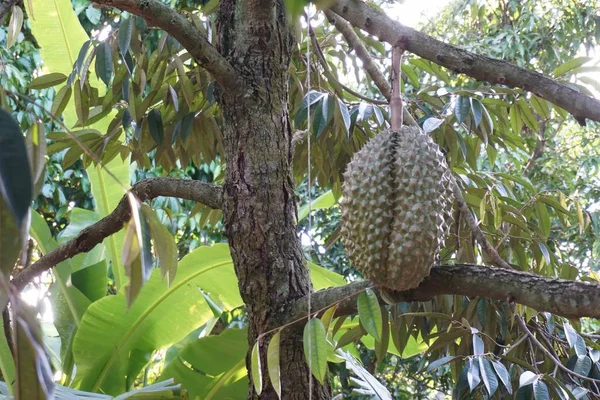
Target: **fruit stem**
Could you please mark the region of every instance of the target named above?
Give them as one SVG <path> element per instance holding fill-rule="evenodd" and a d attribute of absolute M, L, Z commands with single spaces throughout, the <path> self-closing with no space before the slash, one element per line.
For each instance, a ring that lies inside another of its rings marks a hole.
<path fill-rule="evenodd" d="M 403 106 L 401 96 L 401 71 L 402 55 L 405 50 L 405 42 L 400 38 L 394 45 L 392 49 L 392 74 L 391 78 L 392 88 L 392 94 L 390 102 L 391 116 L 391 124 L 392 130 L 400 130 L 403 122 Z"/>

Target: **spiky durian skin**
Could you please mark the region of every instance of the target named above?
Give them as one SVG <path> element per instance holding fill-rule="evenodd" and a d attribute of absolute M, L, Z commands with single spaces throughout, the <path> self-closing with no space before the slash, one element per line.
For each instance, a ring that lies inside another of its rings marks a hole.
<path fill-rule="evenodd" d="M 453 196 L 450 184 L 450 172 L 444 157 L 435 143 L 417 127 L 404 127 L 399 131 L 386 130 L 380 133 L 355 154 L 344 175 L 341 224 L 342 240 L 352 266 L 377 285 L 394 290 L 406 290 L 416 287 L 429 275 L 430 269 L 443 245 L 452 213 Z"/>

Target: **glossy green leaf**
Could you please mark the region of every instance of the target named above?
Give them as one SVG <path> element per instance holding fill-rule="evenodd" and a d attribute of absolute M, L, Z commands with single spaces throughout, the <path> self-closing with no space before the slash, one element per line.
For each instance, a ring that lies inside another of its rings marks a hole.
<path fill-rule="evenodd" d="M 167 286 L 174 280 L 177 269 L 177 260 L 178 252 L 174 237 L 171 234 L 165 225 L 160 222 L 154 210 L 150 207 L 148 205 L 142 204 L 141 209 L 144 217 L 149 225 L 151 235 L 154 246 L 154 250 L 159 262 L 163 277 L 167 277 Z"/>
<path fill-rule="evenodd" d="M 16 399 L 39 400 L 45 400 L 52 397 L 54 389 L 53 374 L 47 359 L 42 340 L 41 330 L 34 311 L 23 303 L 17 300 L 15 307 L 15 331 L 16 361 L 16 367 L 15 371 L 16 379 L 14 390 Z"/>
<path fill-rule="evenodd" d="M 381 340 L 382 334 L 382 326 L 381 309 L 379 305 L 378 299 L 374 292 L 370 289 L 367 289 L 358 295 L 357 305 L 360 321 L 365 330 L 378 341 Z"/>
<path fill-rule="evenodd" d="M 123 57 L 124 57 L 129 50 L 134 26 L 134 17 L 130 16 L 126 17 L 122 16 L 119 26 L 118 36 L 119 50 Z"/>
<path fill-rule="evenodd" d="M 24 137 L 19 126 L 12 116 L 4 110 L 0 109 L 0 193 L 13 216 L 17 227 L 20 229 L 26 219 L 33 197 L 33 188 L 32 179 Z"/>
<path fill-rule="evenodd" d="M 481 376 L 485 386 L 490 396 L 493 396 L 498 388 L 498 380 L 496 376 L 495 372 L 490 361 L 482 357 L 479 357 L 479 364 Z"/>
<path fill-rule="evenodd" d="M 554 76 L 557 77 L 561 76 L 583 65 L 592 59 L 588 57 L 578 57 L 567 61 L 557 67 L 553 72 Z"/>
<path fill-rule="evenodd" d="M 303 341 L 304 353 L 307 364 L 315 378 L 323 384 L 327 370 L 327 345 L 325 329 L 320 319 L 316 318 L 313 318 L 305 325 L 303 337 Z"/>
<path fill-rule="evenodd" d="M 392 396 L 386 387 L 379 382 L 377 378 L 376 378 L 363 367 L 358 359 L 348 352 L 338 349 L 335 354 L 344 359 L 346 368 L 353 373 L 356 378 L 352 379 L 353 382 L 359 385 L 362 391 L 362 394 L 371 396 L 370 398 L 381 400 L 392 400 Z"/>
<path fill-rule="evenodd" d="M 80 88 L 81 82 L 78 80 L 73 84 L 75 107 L 79 123 L 85 126 L 86 123 L 89 116 L 89 100 L 85 92 Z"/>
<path fill-rule="evenodd" d="M 475 127 L 478 127 L 481 122 L 483 114 L 483 110 L 484 106 L 482 104 L 480 100 L 474 98 L 470 98 L 471 106 L 471 112 L 472 112 L 475 124 Z"/>
<path fill-rule="evenodd" d="M 473 354 L 476 355 L 480 355 L 484 354 L 484 343 L 483 341 L 478 334 L 474 334 L 473 337 Z"/>
<path fill-rule="evenodd" d="M 6 387 L 11 394 L 13 389 L 12 385 L 15 380 L 15 361 L 12 354 L 11 349 L 10 349 L 5 335 L 0 335 L 0 371 L 2 374 L 3 380 L 7 382 L 8 386 Z M 4 324 L 3 320 L 0 320 L 0 327 L 4 328 Z M 5 304 L 2 306 L 4 307 L 7 305 Z M 4 297 L 6 298 L 6 294 Z M 6 301 L 2 302 L 6 303 Z"/>
<path fill-rule="evenodd" d="M 152 137 L 157 144 L 160 145 L 162 144 L 164 136 L 164 131 L 162 117 L 159 109 L 152 109 L 148 114 L 147 120 L 149 129 Z"/>
<path fill-rule="evenodd" d="M 445 119 L 431 117 L 427 119 L 426 119 L 424 123 L 423 124 L 423 129 L 425 133 L 429 133 L 432 132 L 441 126 L 445 121 Z"/>
<path fill-rule="evenodd" d="M 96 51 L 95 65 L 96 73 L 101 80 L 108 86 L 111 80 L 113 71 L 113 67 L 112 50 L 109 41 L 104 41 L 99 44 Z"/>
<path fill-rule="evenodd" d="M 455 117 L 456 115 L 456 120 L 460 123 L 464 122 L 470 110 L 470 101 L 468 97 L 461 96 L 457 96 L 454 111 Z"/>
<path fill-rule="evenodd" d="M 477 360 L 469 359 L 466 364 L 467 372 L 467 379 L 469 386 L 471 392 L 480 384 L 481 380 L 479 368 L 479 364 Z"/>
<path fill-rule="evenodd" d="M 102 390 L 107 393 L 116 394 L 122 391 L 129 365 L 135 361 L 134 354 L 149 354 L 158 349 L 179 341 L 213 317 L 212 312 L 198 288 L 208 293 L 223 306 L 225 311 L 241 306 L 242 302 L 239 293 L 228 246 L 224 243 L 209 247 L 202 247 L 190 253 L 180 261 L 176 278 L 168 288 L 159 271 L 155 270 L 150 278 L 142 288 L 136 300 L 128 310 L 124 292 L 106 297 L 92 304 L 85 313 L 75 337 L 73 349 L 77 368 L 77 383 L 82 390 Z"/>
<path fill-rule="evenodd" d="M 311 206 L 312 210 L 328 209 L 334 206 L 337 202 L 333 193 L 331 190 L 329 190 L 312 201 Z M 301 221 L 307 217 L 309 212 L 309 206 L 310 205 L 306 204 L 299 208 L 298 215 L 298 221 Z"/>
<path fill-rule="evenodd" d="M 0 269 L 4 274 L 5 277 L 9 277 L 14 268 L 16 262 L 22 247 L 21 231 L 17 225 L 13 214 L 2 197 L 0 195 Z"/>
<path fill-rule="evenodd" d="M 126 291 L 129 306 L 134 301 L 143 285 L 148 279 L 153 269 L 151 247 L 151 235 L 149 225 L 141 210 L 141 205 L 138 199 L 130 192 L 128 192 L 128 198 L 132 217 L 127 229 L 127 234 L 123 251 L 123 262 L 127 276 L 129 277 L 129 284 Z"/>
<path fill-rule="evenodd" d="M 347 107 L 344 102 L 340 99 L 336 99 L 338 100 L 338 105 L 343 121 L 346 133 L 349 134 L 349 130 L 351 125 L 351 120 L 349 112 Z"/>
<path fill-rule="evenodd" d="M 535 382 L 539 379 L 539 375 L 536 374 L 530 371 L 524 371 L 519 377 L 519 386 L 520 388 L 525 386 L 530 385 Z"/>
<path fill-rule="evenodd" d="M 55 73 L 51 73 L 40 76 L 32 80 L 32 82 L 28 85 L 29 89 L 35 89 L 39 90 L 48 88 L 56 86 L 67 81 L 67 76 L 62 73 L 57 72 Z"/>
<path fill-rule="evenodd" d="M 428 372 L 430 372 L 444 365 L 449 363 L 454 360 L 461 357 L 457 356 L 446 356 L 429 363 L 429 364 L 426 370 Z"/>
<path fill-rule="evenodd" d="M 507 369 L 506 368 L 501 362 L 497 361 L 493 360 L 495 361 L 492 361 L 492 365 L 497 375 L 500 379 L 509 394 L 512 394 L 512 390 L 511 379 Z"/>
<path fill-rule="evenodd" d="M 260 355 L 260 346 L 258 340 L 254 345 L 251 354 L 251 374 L 254 387 L 258 396 L 262 393 L 263 383 L 262 371 L 262 367 Z"/>
<path fill-rule="evenodd" d="M 275 391 L 281 400 L 281 391 L 280 368 L 280 331 L 277 331 L 273 336 L 269 342 L 267 353 L 267 365 L 269 376 L 270 381 Z"/>
<path fill-rule="evenodd" d="M 72 91 L 71 87 L 64 86 L 59 90 L 54 99 L 52 105 L 51 112 L 55 117 L 60 117 L 69 103 L 71 97 Z"/>
<path fill-rule="evenodd" d="M 550 396 L 549 391 L 547 386 L 543 381 L 539 380 L 533 384 L 533 388 L 534 396 L 535 400 L 549 400 Z"/>
<path fill-rule="evenodd" d="M 11 17 L 9 21 L 8 30 L 6 40 L 6 46 L 8 50 L 17 42 L 18 36 L 21 31 L 24 17 L 22 9 L 18 5 L 14 4 L 12 8 L 12 13 Z"/>

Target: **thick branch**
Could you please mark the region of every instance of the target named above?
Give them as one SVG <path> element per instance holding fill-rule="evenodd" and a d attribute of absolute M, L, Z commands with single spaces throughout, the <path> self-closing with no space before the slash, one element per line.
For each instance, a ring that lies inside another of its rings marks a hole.
<path fill-rule="evenodd" d="M 359 0 L 338 0 L 330 9 L 353 25 L 393 45 L 400 37 L 405 41 L 407 50 L 423 58 L 450 69 L 456 72 L 468 75 L 479 81 L 485 81 L 496 84 L 502 84 L 511 87 L 520 87 L 541 97 L 566 110 L 573 115 L 578 122 L 584 124 L 586 118 L 596 121 L 600 121 L 600 101 L 577 91 L 564 84 L 559 83 L 539 73 L 516 66 L 504 61 L 468 52 L 435 39 L 425 34 L 403 25 L 393 20 L 386 14 L 371 7 Z"/>
<path fill-rule="evenodd" d="M 336 28 L 344 37 L 351 49 L 353 49 L 358 57 L 362 62 L 365 70 L 386 99 L 391 101 L 391 87 L 383 73 L 379 69 L 360 38 L 353 29 L 351 25 L 331 11 L 326 10 L 325 14 L 330 23 L 334 24 Z M 407 125 L 417 125 L 415 120 L 405 107 L 403 111 L 404 120 Z"/>
<path fill-rule="evenodd" d="M 212 75 L 219 84 L 227 90 L 239 90 L 239 81 L 238 76 L 233 68 L 225 58 L 208 42 L 203 33 L 184 17 L 168 6 L 156 0 L 92 0 L 95 4 L 106 7 L 111 7 L 130 12 L 141 17 L 150 25 L 159 27 L 175 38 L 192 56 L 196 61 Z"/>
<path fill-rule="evenodd" d="M 567 317 L 585 317 L 600 318 L 600 284 L 548 278 L 523 272 L 493 267 L 462 264 L 454 265 L 433 266 L 429 277 L 414 290 L 389 294 L 385 296 L 396 302 L 427 301 L 438 295 L 448 294 L 474 297 L 478 296 L 501 300 L 510 300 L 536 309 Z M 331 288 L 314 293 L 311 298 L 312 310 L 321 310 L 339 302 L 336 315 L 348 315 L 356 312 L 356 298 L 361 291 L 374 285 L 369 281 L 359 281 L 340 287 Z M 279 313 L 280 318 L 272 328 L 292 322 L 306 316 L 307 306 L 307 297 L 292 303 Z"/>
<path fill-rule="evenodd" d="M 119 231 L 131 216 L 129 201 L 125 194 L 113 212 L 94 224 L 82 230 L 77 237 L 63 244 L 46 254 L 37 261 L 17 275 L 11 282 L 20 291 L 34 278 L 43 272 L 52 268 L 61 262 L 78 254 L 90 251 L 107 237 Z M 221 207 L 221 190 L 220 186 L 192 180 L 169 178 L 151 178 L 136 183 L 130 191 L 141 201 L 150 200 L 160 196 L 167 196 L 196 201 L 216 209 Z"/>

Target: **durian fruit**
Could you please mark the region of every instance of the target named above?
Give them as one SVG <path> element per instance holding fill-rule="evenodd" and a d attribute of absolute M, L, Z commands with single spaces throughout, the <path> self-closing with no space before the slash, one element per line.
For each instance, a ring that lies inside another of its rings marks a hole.
<path fill-rule="evenodd" d="M 353 158 L 344 174 L 341 226 L 342 240 L 352 266 L 377 285 L 386 288 L 400 291 L 417 287 L 422 280 L 429 275 L 430 269 L 443 245 L 452 214 L 453 196 L 450 184 L 450 172 L 444 157 L 435 143 L 417 127 L 404 126 L 400 131 L 388 130 L 381 132 L 367 143 Z"/>

